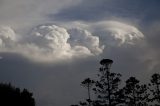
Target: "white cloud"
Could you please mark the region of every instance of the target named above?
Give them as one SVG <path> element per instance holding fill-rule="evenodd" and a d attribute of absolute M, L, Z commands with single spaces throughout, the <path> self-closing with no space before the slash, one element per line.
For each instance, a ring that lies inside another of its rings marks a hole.
<path fill-rule="evenodd" d="M 53 25 L 44 25 L 40 26 L 36 28 L 33 30 L 31 36 L 32 34 L 31 38 L 32 42 L 41 48 L 52 49 L 54 50 L 52 51 L 62 51 L 62 50 L 66 51 L 70 49 L 70 45 L 67 43 L 67 39 L 68 40 L 70 36 L 67 31 L 66 29 Z"/>
<path fill-rule="evenodd" d="M 55 25 L 41 25 L 34 28 L 33 29 L 27 36 L 23 35 L 19 36 L 13 29 L 9 27 L 3 26 L 0 27 L 0 52 L 11 52 L 18 53 L 25 56 L 32 60 L 36 61 L 45 62 L 64 60 L 68 59 L 79 58 L 90 56 L 94 56 L 99 55 L 102 53 L 105 46 L 120 46 L 124 44 L 134 44 L 136 40 L 138 40 L 144 37 L 144 36 L 136 27 L 118 22 L 112 21 L 105 21 L 107 22 L 102 22 L 91 24 L 86 25 L 86 29 L 85 27 L 80 28 L 80 26 L 69 27 L 69 29 Z M 93 31 L 94 34 L 93 34 L 89 31 Z"/>
<path fill-rule="evenodd" d="M 71 37 L 69 41 L 72 46 L 79 45 L 85 46 L 94 54 L 99 54 L 103 52 L 104 46 L 100 47 L 99 46 L 100 40 L 99 42 L 99 37 L 95 36 L 92 35 L 89 31 L 78 28 L 73 28 L 75 29 L 70 29 L 69 32 Z"/>
<path fill-rule="evenodd" d="M 14 41 L 15 43 L 16 41 L 17 37 L 16 39 L 16 35 L 14 31 L 13 29 L 12 31 L 12 28 L 5 26 L 0 26 L 0 47 L 7 47 L 7 48 L 12 46 Z"/>
<path fill-rule="evenodd" d="M 6 52 L 12 52 L 21 54 L 29 58 L 30 59 L 37 61 L 43 61 L 47 62 L 52 61 L 57 61 L 67 59 L 75 58 L 98 55 L 103 52 L 103 48 L 99 48 L 99 38 L 95 36 L 94 36 L 89 32 L 85 30 L 79 29 L 72 29 L 69 31 L 65 28 L 54 25 L 42 25 L 33 29 L 30 35 L 26 37 L 22 36 L 20 40 L 17 35 L 11 28 L 7 27 L 2 27 L 0 31 L 0 44 L 6 46 L 1 46 L 1 52 L 5 51 Z M 76 30 L 78 32 L 73 32 Z"/>
<path fill-rule="evenodd" d="M 110 42 L 106 44 L 112 44 L 117 46 L 118 45 L 120 46 L 124 44 L 131 44 L 131 45 L 135 44 L 136 41 L 141 39 L 145 37 L 144 36 L 142 32 L 140 31 L 135 27 L 134 26 L 119 22 L 115 21 L 101 21 L 103 22 L 99 22 L 92 25 L 94 26 L 92 27 L 95 31 L 95 32 L 99 33 L 100 38 L 104 40 Z"/>

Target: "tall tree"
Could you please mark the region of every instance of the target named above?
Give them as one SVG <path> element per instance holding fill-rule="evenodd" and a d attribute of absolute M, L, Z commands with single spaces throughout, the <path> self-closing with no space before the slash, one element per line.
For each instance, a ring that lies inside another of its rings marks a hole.
<path fill-rule="evenodd" d="M 88 100 L 87 98 L 86 100 L 82 102 L 81 100 L 79 103 L 79 105 L 72 105 L 70 106 L 79 106 L 80 105 L 81 106 L 91 106 L 92 105 L 91 94 L 91 89 L 94 83 L 95 83 L 94 80 L 89 79 L 91 78 L 85 78 L 87 79 L 83 79 L 85 80 L 81 82 L 81 86 L 86 87 L 84 88 L 88 88 L 87 89 L 88 94 L 87 92 L 88 96 Z"/>
<path fill-rule="evenodd" d="M 150 82 L 152 82 L 148 85 L 150 85 L 150 90 L 152 94 L 152 98 L 150 100 L 155 102 L 157 103 L 153 103 L 159 105 L 160 105 L 160 74 L 155 73 L 155 74 L 152 75 L 151 78 Z"/>
<path fill-rule="evenodd" d="M 91 89 L 92 85 L 93 87 L 94 81 L 89 78 L 86 78 L 85 80 L 81 82 L 81 85 L 87 88 L 88 93 L 88 97 L 87 101 L 89 106 L 91 106 L 91 101 L 92 103 L 91 97 L 91 93 L 90 95 Z"/>
<path fill-rule="evenodd" d="M 120 91 L 119 86 L 121 79 L 120 80 L 121 74 L 114 73 L 110 72 L 111 64 L 112 66 L 113 61 L 109 59 L 104 59 L 100 61 L 101 66 L 99 70 L 99 74 L 98 75 L 99 79 L 96 81 L 94 90 L 96 95 L 97 95 L 97 99 L 94 103 L 94 106 L 115 106 L 122 103 L 121 94 L 121 89 Z"/>
<path fill-rule="evenodd" d="M 140 85 L 139 82 L 141 82 L 134 77 L 130 77 L 126 82 L 126 84 L 124 88 L 125 97 L 125 101 L 126 105 L 131 106 L 147 106 L 147 102 L 148 98 L 149 95 L 147 91 L 148 89 L 148 87 L 144 84 L 145 85 Z"/>

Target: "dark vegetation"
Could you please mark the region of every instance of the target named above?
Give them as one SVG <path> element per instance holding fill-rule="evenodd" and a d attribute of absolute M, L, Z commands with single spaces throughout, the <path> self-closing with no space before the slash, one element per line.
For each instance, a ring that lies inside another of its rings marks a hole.
<path fill-rule="evenodd" d="M 23 89 L 22 91 L 18 88 L 12 86 L 11 84 L 7 84 L 1 83 L 0 86 L 0 106 L 35 106 L 35 101 L 33 97 L 32 98 L 32 93 L 30 93 L 27 89 Z"/>
<path fill-rule="evenodd" d="M 88 93 L 88 98 L 83 101 L 80 101 L 78 104 L 70 106 L 160 106 L 160 74 L 156 73 L 151 76 L 150 81 L 148 84 L 141 84 L 139 80 L 135 77 L 130 77 L 125 81 L 125 85 L 123 87 L 121 84 L 121 74 L 119 73 L 115 73 L 110 71 L 113 61 L 109 59 L 104 59 L 100 61 L 101 66 L 97 75 L 98 76 L 97 80 L 93 80 L 89 78 L 84 79 L 84 81 L 82 81 L 81 85 L 87 89 Z M 91 93 L 93 93 L 92 96 L 93 96 L 91 99 Z"/>

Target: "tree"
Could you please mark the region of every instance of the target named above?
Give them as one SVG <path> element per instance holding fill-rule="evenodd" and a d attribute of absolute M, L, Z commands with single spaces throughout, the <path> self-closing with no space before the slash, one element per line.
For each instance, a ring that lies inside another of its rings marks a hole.
<path fill-rule="evenodd" d="M 33 97 L 32 98 L 33 94 L 31 93 L 26 89 L 25 89 L 22 91 L 18 88 L 13 87 L 11 84 L 5 84 L 1 83 L 0 86 L 0 106 L 35 106 L 35 101 Z"/>
<path fill-rule="evenodd" d="M 81 82 L 81 85 L 87 88 L 88 92 L 88 97 L 87 101 L 89 106 L 91 106 L 91 102 L 92 102 L 90 94 L 91 89 L 92 85 L 93 87 L 94 81 L 89 78 L 86 78 L 85 80 Z"/>
<path fill-rule="evenodd" d="M 153 101 L 158 103 L 156 104 L 155 102 L 156 105 L 160 105 L 160 74 L 155 73 L 155 74 L 152 75 L 151 78 L 150 82 L 152 82 L 148 85 L 150 86 L 150 90 L 152 94 L 153 97 L 150 99 L 153 103 Z"/>
<path fill-rule="evenodd" d="M 91 78 L 86 78 L 85 80 L 81 82 L 81 86 L 85 87 L 86 88 L 87 88 L 88 95 L 88 99 L 85 99 L 87 100 L 83 102 L 81 101 L 78 103 L 82 106 L 91 106 L 92 101 L 91 98 L 91 94 L 90 96 L 91 89 L 94 83 L 95 83 L 94 80 L 89 79 Z M 70 105 L 73 106 L 80 106 L 78 105 Z"/>
<path fill-rule="evenodd" d="M 130 77 L 126 82 L 126 84 L 124 88 L 125 97 L 125 101 L 126 105 L 133 106 L 147 106 L 147 102 L 148 98 L 149 95 L 147 91 L 148 89 L 148 87 L 144 84 L 145 85 L 141 85 L 139 84 L 139 80 L 138 80 L 134 77 Z"/>
<path fill-rule="evenodd" d="M 94 90 L 96 95 L 97 95 L 97 100 L 95 100 L 94 105 L 95 106 L 115 106 L 122 103 L 123 101 L 121 97 L 122 97 L 121 93 L 121 89 L 120 91 L 119 86 L 121 79 L 120 80 L 121 74 L 117 73 L 114 73 L 110 72 L 110 68 L 112 63 L 113 63 L 113 61 L 109 59 L 104 59 L 100 61 L 101 66 L 99 70 L 99 74 L 98 75 L 99 79 L 96 81 Z"/>

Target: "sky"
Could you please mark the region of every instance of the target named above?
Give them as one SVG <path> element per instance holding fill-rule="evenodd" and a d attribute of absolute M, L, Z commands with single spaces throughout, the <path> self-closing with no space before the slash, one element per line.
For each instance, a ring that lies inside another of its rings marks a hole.
<path fill-rule="evenodd" d="M 123 74 L 122 79 L 124 81 L 131 76 L 135 76 L 143 82 L 147 82 L 150 77 L 153 73 L 159 73 L 160 65 L 160 46 L 159 42 L 160 38 L 160 6 L 160 0 L 44 0 L 0 0 L 0 82 L 12 83 L 14 85 L 21 88 L 26 88 L 33 93 L 36 100 L 36 106 L 65 106 L 77 103 L 81 100 L 87 98 L 86 90 L 80 86 L 80 82 L 87 77 L 96 78 L 96 75 L 100 66 L 99 61 L 104 58 L 108 58 L 113 60 L 112 71 Z"/>

